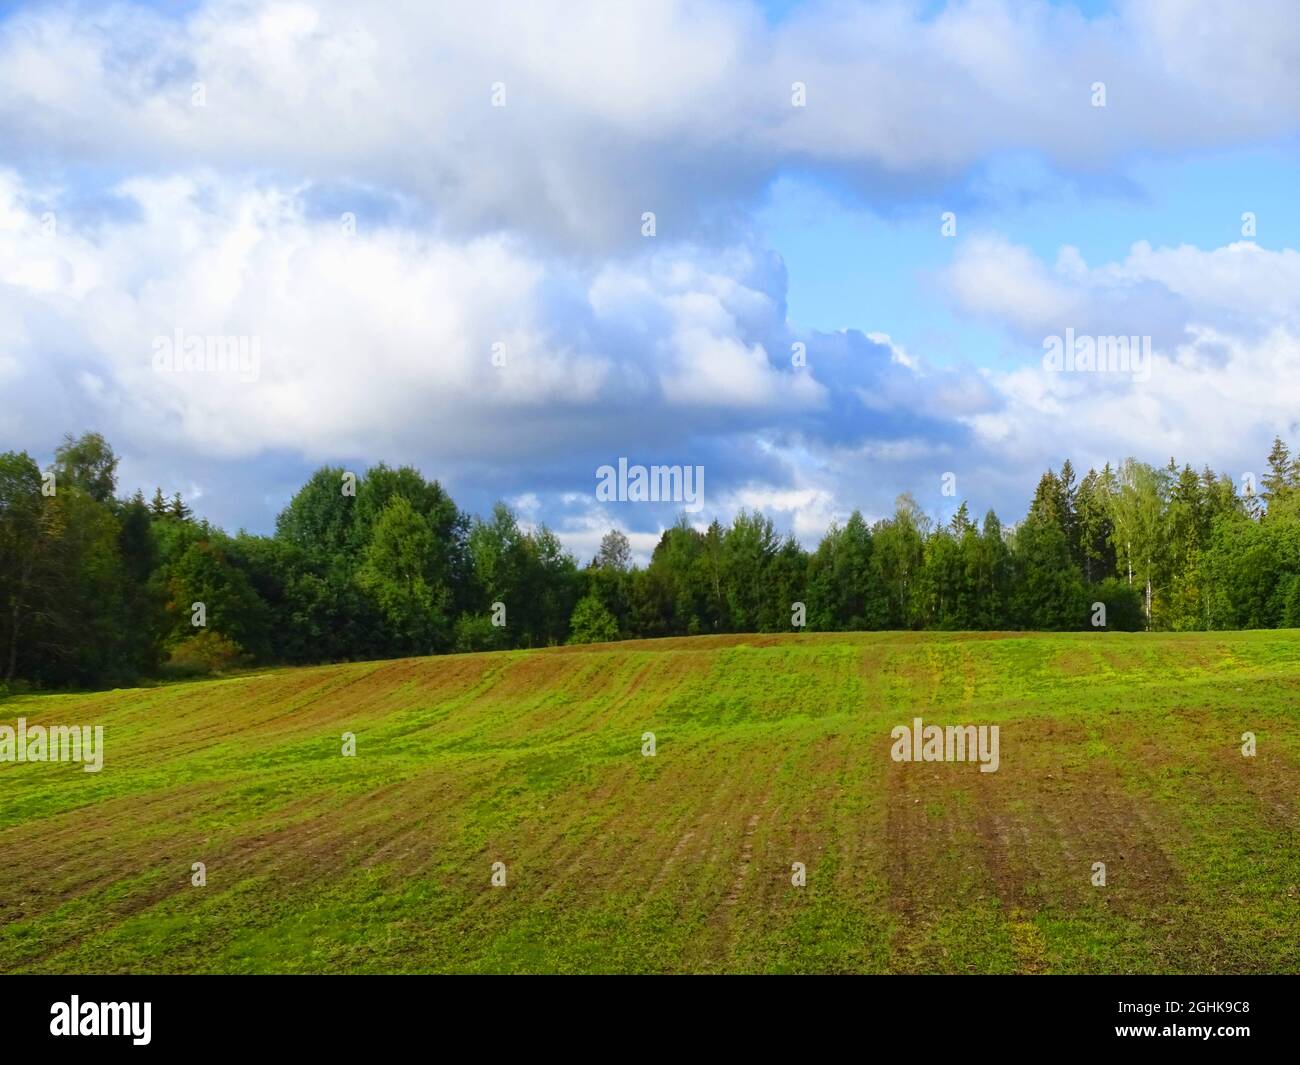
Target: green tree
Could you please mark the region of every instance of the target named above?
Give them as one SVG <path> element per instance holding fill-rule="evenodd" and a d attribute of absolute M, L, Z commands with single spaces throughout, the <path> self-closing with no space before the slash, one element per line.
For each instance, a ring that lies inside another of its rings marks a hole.
<path fill-rule="evenodd" d="M 597 553 L 592 564 L 597 568 L 625 573 L 632 568 L 632 558 L 630 545 L 627 536 L 617 529 L 612 529 L 603 536 Z"/>
<path fill-rule="evenodd" d="M 276 536 L 298 546 L 314 560 L 325 565 L 348 565 L 357 541 L 353 533 L 357 498 L 344 494 L 345 472 L 341 467 L 322 467 L 300 488 L 277 518 Z"/>
<path fill-rule="evenodd" d="M 1206 613 L 1203 590 L 1203 557 L 1208 538 L 1202 481 L 1188 464 L 1175 474 L 1166 516 L 1169 572 L 1169 589 L 1165 628 L 1182 631 L 1204 628 L 1206 624 Z"/>
<path fill-rule="evenodd" d="M 588 595 L 579 601 L 575 607 L 569 626 L 570 632 L 568 643 L 579 644 L 610 642 L 618 639 L 619 633 L 617 621 L 596 595 Z"/>
<path fill-rule="evenodd" d="M 1157 613 L 1155 600 L 1167 571 L 1168 528 L 1165 521 L 1165 512 L 1168 483 L 1168 473 L 1128 458 L 1121 466 L 1118 477 L 1118 488 L 1111 498 L 1112 541 L 1119 561 L 1130 584 L 1136 583 L 1144 591 L 1144 612 L 1148 628 L 1152 627 Z"/>
<path fill-rule="evenodd" d="M 168 502 L 164 496 L 160 487 L 156 487 L 155 493 L 149 505 L 150 514 L 153 519 L 162 519 L 168 516 L 169 511 Z"/>
<path fill-rule="evenodd" d="M 1280 437 L 1275 437 L 1268 459 L 1269 472 L 1262 479 L 1263 492 L 1262 497 L 1270 513 L 1280 508 L 1295 491 L 1297 483 L 1297 471 L 1287 446 Z"/>
<path fill-rule="evenodd" d="M 919 612 L 914 597 L 923 562 L 925 534 L 928 530 L 928 522 L 913 497 L 908 492 L 898 496 L 894 517 L 878 522 L 872 531 L 872 583 L 881 589 L 883 610 L 880 627 L 895 629 L 910 628 Z"/>
<path fill-rule="evenodd" d="M 269 611 L 254 589 L 246 572 L 234 562 L 224 536 L 202 526 L 182 539 L 186 546 L 176 559 L 163 567 L 160 573 L 167 597 L 165 610 L 168 621 L 166 645 L 169 650 L 194 634 L 197 627 L 206 627 L 237 643 L 242 649 L 258 657 L 264 657 L 268 648 Z M 194 603 L 202 603 L 205 626 L 195 626 Z"/>
<path fill-rule="evenodd" d="M 1004 536 L 1001 522 L 991 509 L 986 513 L 980 533 L 976 536 L 972 530 L 968 531 L 962 542 L 962 552 L 966 573 L 966 579 L 972 600 L 972 628 L 988 630 L 1001 629 L 1009 625 L 1009 598 L 1012 579 L 1012 566 L 1010 552 Z"/>
<path fill-rule="evenodd" d="M 468 561 L 466 551 L 467 520 L 437 481 L 428 481 L 413 467 L 406 466 L 393 469 L 382 463 L 370 468 L 358 484 L 354 517 L 350 531 L 351 551 L 357 553 L 364 551 L 376 522 L 395 496 L 406 498 L 414 512 L 424 518 L 434 538 L 430 549 L 429 570 L 431 579 L 459 593 L 467 582 Z"/>
<path fill-rule="evenodd" d="M 405 496 L 394 495 L 373 525 L 357 574 L 357 583 L 374 597 L 386 622 L 391 645 L 409 653 L 431 653 L 451 646 L 451 631 L 447 613 L 451 603 L 451 590 L 435 571 L 435 537 L 426 519 L 413 508 Z"/>
<path fill-rule="evenodd" d="M 742 510 L 737 514 L 722 540 L 721 575 L 726 597 L 725 627 L 730 631 L 749 632 L 762 631 L 765 614 L 770 614 L 769 570 L 780 546 L 772 521 L 759 513 Z M 786 612 L 788 618 L 790 608 L 787 603 Z"/>
<path fill-rule="evenodd" d="M 39 468 L 27 453 L 6 452 L 0 455 L 0 631 L 3 635 L 4 677 L 9 682 L 17 676 L 20 645 L 40 611 L 49 585 L 48 576 L 53 567 L 53 544 L 63 532 L 56 509 L 45 506 L 41 491 L 42 480 Z"/>
<path fill-rule="evenodd" d="M 1012 555 L 1014 578 L 1010 607 L 1011 618 L 1023 629 L 1056 631 L 1082 629 L 1087 621 L 1086 598 L 1082 577 L 1070 556 L 1065 534 L 1060 525 L 1047 514 L 1031 514 L 1015 531 Z"/>
<path fill-rule="evenodd" d="M 971 605 L 967 590 L 967 578 L 961 543 L 949 528 L 939 528 L 924 541 L 922 565 L 918 585 L 918 618 L 924 627 L 945 630 L 972 628 Z"/>
<path fill-rule="evenodd" d="M 103 436 L 96 432 L 88 432 L 75 439 L 69 434 L 65 434 L 63 443 L 56 449 L 54 466 L 58 487 L 63 488 L 74 486 L 82 490 L 96 503 L 109 503 L 113 498 L 116 487 L 116 473 L 119 461 Z"/>
<path fill-rule="evenodd" d="M 462 616 L 460 645 L 466 649 L 486 649 L 496 647 L 528 647 L 562 642 L 577 592 L 577 571 L 572 559 L 565 555 L 553 533 L 543 528 L 534 536 L 525 535 L 509 508 L 498 501 L 489 520 L 475 520 L 469 530 L 468 549 L 474 579 L 470 609 Z M 505 607 L 506 626 L 490 625 L 494 602 Z"/>
<path fill-rule="evenodd" d="M 1116 573 L 1116 553 L 1113 541 L 1113 527 L 1111 517 L 1111 500 L 1117 488 L 1117 482 L 1110 465 L 1106 464 L 1100 473 L 1090 469 L 1081 482 L 1075 499 L 1075 512 L 1078 547 L 1077 557 L 1086 581 L 1090 583 L 1098 582 Z"/>
<path fill-rule="evenodd" d="M 594 595 L 613 617 L 619 631 L 625 633 L 632 627 L 632 599 L 635 580 L 633 573 L 630 545 L 626 536 L 620 531 L 612 529 L 603 536 L 598 551 L 582 576 L 587 595 Z M 651 623 L 651 628 L 658 628 Z"/>
<path fill-rule="evenodd" d="M 652 554 L 644 579 L 633 581 L 633 608 L 636 632 L 642 635 L 692 635 L 706 630 L 703 620 L 708 593 L 700 561 L 703 550 L 703 536 L 689 525 L 685 515 L 681 515 L 672 527 L 664 531 Z"/>
<path fill-rule="evenodd" d="M 702 633 L 731 631 L 731 616 L 724 572 L 724 543 L 725 533 L 721 524 L 715 519 L 702 535 L 699 543 L 700 549 L 694 562 L 692 583 L 698 590 L 699 607 L 697 632 Z"/>
<path fill-rule="evenodd" d="M 123 673 L 132 678 L 153 673 L 160 662 L 163 621 L 163 603 L 151 582 L 152 575 L 159 564 L 159 552 L 153 532 L 153 516 L 139 491 L 122 507 L 119 514 L 118 551 L 121 562 L 122 579 L 121 594 L 122 615 L 119 636 L 123 649 Z"/>
<path fill-rule="evenodd" d="M 544 524 L 524 538 L 526 573 L 525 587 L 529 609 L 526 613 L 527 646 L 551 646 L 563 643 L 568 633 L 569 620 L 577 600 L 579 580 L 576 562 L 563 548 L 557 536 Z"/>
<path fill-rule="evenodd" d="M 1143 598 L 1135 588 L 1117 577 L 1109 577 L 1090 588 L 1089 593 L 1094 602 L 1101 602 L 1105 607 L 1106 631 L 1140 631 L 1145 623 Z"/>
<path fill-rule="evenodd" d="M 765 581 L 764 603 L 760 618 L 760 632 L 790 632 L 794 619 L 793 612 L 795 602 L 804 602 L 806 611 L 808 557 L 793 536 L 786 536 L 768 564 Z"/>

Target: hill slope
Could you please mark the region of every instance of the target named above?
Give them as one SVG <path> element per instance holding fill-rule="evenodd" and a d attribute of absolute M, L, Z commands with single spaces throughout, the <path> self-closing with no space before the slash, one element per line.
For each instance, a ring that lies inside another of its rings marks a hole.
<path fill-rule="evenodd" d="M 844 634 L 702 638 L 290 669 L 222 680 L 96 694 L 12 698 L 0 704 L 0 724 L 104 724 L 106 752 L 100 774 L 65 764 L 0 764 L 0 971 L 898 971 L 953 972 L 1300 971 L 1300 641 L 1294 631 L 1180 635 Z M 889 730 L 918 716 L 928 723 L 1000 726 L 1000 770 L 982 774 L 973 763 L 893 762 Z M 1254 759 L 1240 754 L 1244 731 L 1259 737 Z M 193 862 L 206 863 L 207 886 L 191 886 Z M 1091 886 L 1093 862 L 1106 863 L 1107 886 Z M 791 885 L 793 862 L 806 864 L 807 886 Z M 492 887 L 492 863 L 505 862 L 506 886 Z M 356 757 L 342 756 L 342 733 L 356 734 Z M 642 756 L 644 732 L 656 734 L 657 755 Z"/>

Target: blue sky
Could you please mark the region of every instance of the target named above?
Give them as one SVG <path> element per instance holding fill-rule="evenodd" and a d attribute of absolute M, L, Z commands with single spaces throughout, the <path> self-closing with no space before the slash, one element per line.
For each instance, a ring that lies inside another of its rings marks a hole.
<path fill-rule="evenodd" d="M 0 4 L 0 386 L 0 444 L 48 459 L 64 430 L 101 429 L 121 453 L 123 487 L 184 491 L 215 522 L 267 532 L 293 489 L 319 464 L 414 463 L 476 513 L 505 498 L 529 522 L 547 522 L 584 558 L 611 524 L 625 529 L 643 559 L 677 507 L 597 501 L 594 469 L 616 459 L 706 467 L 705 519 L 758 505 L 807 544 L 855 508 L 879 518 L 905 490 L 941 520 L 963 499 L 1016 521 L 1046 464 L 1177 458 L 1239 474 L 1259 466 L 1274 434 L 1297 438 L 1300 314 L 1300 33 L 1282 0 L 1242 10 L 1180 0 L 1102 3 L 748 3 L 743 0 L 609 4 L 432 4 L 402 13 L 326 0 L 197 0 L 181 3 Z M 1044 341 L 1064 332 L 1152 337 L 1151 374 L 1052 374 L 1041 365 Z M 155 344 L 181 335 L 256 340 L 258 373 L 156 371 Z M 940 494 L 943 473 L 956 475 L 957 497 Z"/>
<path fill-rule="evenodd" d="M 941 214 L 959 210 L 959 230 L 999 232 L 1050 260 L 1062 245 L 1074 245 L 1089 263 L 1119 260 L 1138 239 L 1154 245 L 1216 247 L 1240 239 L 1241 212 L 1251 209 L 1258 217 L 1258 244 L 1276 250 L 1300 246 L 1300 213 L 1295 210 L 1295 190 L 1300 187 L 1300 153 L 1294 140 L 1275 145 L 1200 153 L 1175 160 L 1136 159 L 1093 180 L 1068 178 L 1049 172 L 1038 158 L 1026 157 L 991 161 L 988 171 L 933 199 L 887 213 L 845 198 L 831 185 L 805 175 L 777 180 L 756 220 L 765 239 L 781 253 L 789 271 L 788 306 L 791 319 L 805 328 L 832 330 L 852 327 L 866 315 L 889 315 L 892 338 L 939 361 L 973 358 L 985 366 L 1006 356 L 996 332 L 952 315 L 936 290 L 936 280 L 950 257 L 951 245 L 941 234 Z M 906 267 L 900 270 L 895 252 L 906 256 Z"/>
<path fill-rule="evenodd" d="M 961 227 L 991 229 L 1010 235 L 1043 257 L 1051 257 L 1062 244 L 1073 244 L 1091 262 L 1119 259 L 1137 239 L 1160 245 L 1186 243 L 1213 247 L 1240 238 L 1240 211 L 1225 201 L 1224 189 L 1234 189 L 1234 201 L 1249 205 L 1260 218 L 1259 244 L 1276 249 L 1300 244 L 1300 213 L 1295 210 L 1295 190 L 1300 187 L 1300 154 L 1295 146 L 1242 150 L 1175 161 L 1139 161 L 1124 170 L 1129 189 L 1090 188 L 1080 183 L 1053 182 L 1053 188 L 1023 201 L 1008 194 L 1006 202 L 973 202 L 961 212 Z M 797 322 L 818 328 L 838 328 L 859 320 L 863 297 L 875 292 L 883 305 L 917 313 L 915 326 L 927 318 L 915 297 L 921 285 L 914 274 L 900 274 L 878 249 L 906 248 L 914 272 L 938 271 L 948 260 L 949 250 L 940 235 L 940 214 L 948 208 L 941 197 L 900 215 L 884 215 L 868 205 L 846 202 L 820 181 L 794 178 L 776 182 L 758 218 L 762 233 L 781 253 L 790 271 L 790 312 Z M 952 195 L 954 202 L 974 194 L 963 188 Z"/>

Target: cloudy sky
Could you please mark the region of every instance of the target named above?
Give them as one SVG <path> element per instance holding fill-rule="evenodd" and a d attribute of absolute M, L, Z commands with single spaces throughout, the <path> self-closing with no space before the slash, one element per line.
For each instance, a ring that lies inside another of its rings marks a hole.
<path fill-rule="evenodd" d="M 1045 465 L 1175 457 L 1239 474 L 1259 469 L 1274 433 L 1300 444 L 1300 27 L 1291 0 L 857 3 L 724 0 L 523 3 L 164 2 L 0 4 L 0 449 L 26 449 L 44 463 L 65 431 L 101 430 L 122 456 L 121 488 L 179 490 L 219 525 L 267 532 L 295 487 L 318 465 L 415 464 L 476 513 L 505 498 L 528 522 L 547 522 L 584 561 L 608 526 L 622 527 L 643 558 L 676 508 L 595 500 L 596 467 L 618 461 L 704 466 L 706 518 L 757 505 L 810 546 L 829 522 L 856 509 L 881 517 L 903 490 L 940 518 L 961 501 L 1018 520 Z M 1045 371 L 1044 339 L 1065 333 L 1151 337 L 1150 375 Z M 258 373 L 157 371 L 158 338 L 239 336 L 257 343 Z M 942 495 L 944 473 L 955 474 L 957 497 Z"/>

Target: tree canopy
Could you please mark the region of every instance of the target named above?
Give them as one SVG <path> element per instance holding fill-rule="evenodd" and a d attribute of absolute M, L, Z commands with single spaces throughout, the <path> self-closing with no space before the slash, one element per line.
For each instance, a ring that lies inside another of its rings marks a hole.
<path fill-rule="evenodd" d="M 101 435 L 64 438 L 44 472 L 27 452 L 0 453 L 0 680 L 58 687 L 119 684 L 204 663 L 304 663 L 709 633 L 881 629 L 1211 629 L 1300 626 L 1300 465 L 1282 439 L 1275 440 L 1257 493 L 1238 491 L 1231 478 L 1187 465 L 1150 466 L 1132 459 L 1078 476 L 1070 463 L 1042 474 L 1022 522 L 1009 528 L 991 510 L 977 523 L 964 501 L 946 524 L 931 520 L 910 495 L 900 496 L 892 513 L 871 522 L 858 511 L 833 524 L 810 552 L 755 510 L 697 527 L 684 516 L 661 533 L 646 565 L 637 565 L 626 533 L 610 529 L 588 566 L 581 567 L 546 526 L 527 527 L 501 502 L 484 518 L 462 513 L 441 485 L 412 468 L 378 464 L 357 475 L 335 466 L 317 470 L 281 511 L 273 536 L 230 535 L 196 517 L 179 492 L 117 497 L 117 456 Z"/>

